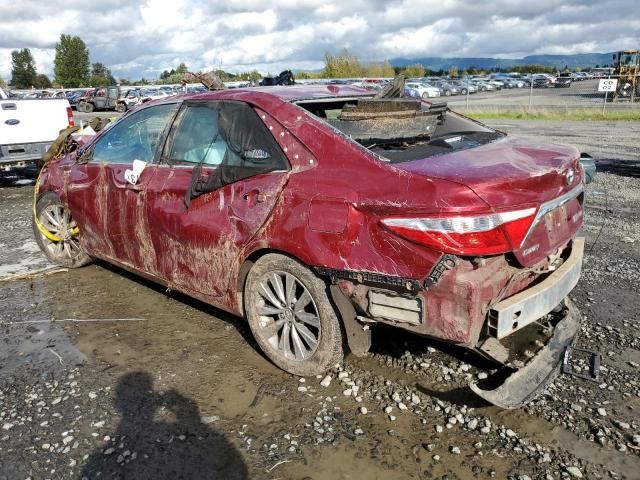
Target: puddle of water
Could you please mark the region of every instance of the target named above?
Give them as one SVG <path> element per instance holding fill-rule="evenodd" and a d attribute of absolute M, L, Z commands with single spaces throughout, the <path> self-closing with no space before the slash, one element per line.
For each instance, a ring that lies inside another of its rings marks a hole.
<path fill-rule="evenodd" d="M 66 368 L 83 363 L 87 359 L 71 342 L 60 325 L 49 321 L 34 323 L 20 323 L 8 324 L 5 328 L 5 339 L 0 345 L 0 379 L 9 376 L 18 374 L 25 369 L 32 369 L 44 372 Z"/>
<path fill-rule="evenodd" d="M 306 463 L 291 462 L 275 467 L 271 473 L 272 477 L 279 478 L 312 478 L 316 480 L 357 480 L 361 479 L 374 480 L 403 480 L 407 478 L 406 473 L 384 469 L 377 460 L 362 455 L 362 451 L 347 447 L 339 449 L 303 449 Z"/>
<path fill-rule="evenodd" d="M 46 260 L 45 258 L 40 255 L 34 255 L 21 259 L 18 263 L 10 264 L 0 265 L 0 277 L 12 275 L 20 273 L 27 273 L 32 270 L 35 270 L 39 268 L 43 268 L 50 264 Z"/>
<path fill-rule="evenodd" d="M 21 246 L 16 249 L 17 250 L 23 253 L 30 254 L 41 253 L 38 244 L 34 241 L 27 241 Z"/>

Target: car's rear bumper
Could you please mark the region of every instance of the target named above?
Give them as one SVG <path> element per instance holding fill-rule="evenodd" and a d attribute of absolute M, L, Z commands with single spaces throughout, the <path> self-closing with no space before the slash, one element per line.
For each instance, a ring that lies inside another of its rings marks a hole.
<path fill-rule="evenodd" d="M 4 169 L 13 166 L 25 165 L 41 159 L 44 154 L 48 149 L 53 141 L 45 142 L 5 145 L 0 145 L 0 168 Z"/>
<path fill-rule="evenodd" d="M 537 320 L 551 311 L 563 300 L 576 285 L 580 278 L 584 247 L 584 238 L 578 237 L 573 240 L 571 253 L 564 263 L 541 282 L 518 293 L 492 306 L 489 312 L 489 327 L 491 334 L 499 339 L 503 338 Z"/>
<path fill-rule="evenodd" d="M 519 369 L 506 378 L 502 384 L 490 390 L 483 389 L 477 383 L 473 383 L 469 386 L 477 395 L 489 402 L 502 408 L 509 409 L 519 408 L 531 400 L 546 387 L 546 385 L 556 377 L 560 370 L 564 354 L 568 346 L 573 344 L 579 329 L 581 316 L 579 311 L 567 297 L 564 302 L 566 307 L 564 318 L 556 325 L 554 333 L 548 342 L 525 367 Z"/>

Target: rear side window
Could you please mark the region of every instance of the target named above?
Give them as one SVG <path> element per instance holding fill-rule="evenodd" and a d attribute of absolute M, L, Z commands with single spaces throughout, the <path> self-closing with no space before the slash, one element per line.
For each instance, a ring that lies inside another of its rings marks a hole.
<path fill-rule="evenodd" d="M 206 104 L 189 105 L 181 112 L 178 124 L 172 138 L 167 156 L 167 160 L 171 163 L 179 163 L 213 165 L 219 165 L 223 162 L 225 155 L 235 155 L 228 147 L 226 142 L 220 133 L 218 125 L 218 110 Z"/>
<path fill-rule="evenodd" d="M 286 170 L 290 167 L 284 153 L 269 130 L 252 107 L 245 103 L 236 101 L 212 101 L 208 102 L 185 102 L 171 131 L 163 156 L 163 162 L 171 164 L 195 165 L 191 184 L 185 203 L 189 204 L 190 199 L 246 178 L 278 170 Z M 212 174 L 202 175 L 201 166 L 210 166 L 216 168 Z"/>

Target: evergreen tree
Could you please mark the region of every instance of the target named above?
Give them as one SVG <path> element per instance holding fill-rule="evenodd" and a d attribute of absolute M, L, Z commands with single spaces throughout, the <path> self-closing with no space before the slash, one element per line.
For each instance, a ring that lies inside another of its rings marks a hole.
<path fill-rule="evenodd" d="M 51 88 L 52 84 L 50 80 L 46 74 L 38 74 L 36 77 L 34 84 L 35 88 L 40 89 L 44 89 Z"/>
<path fill-rule="evenodd" d="M 61 34 L 60 40 L 56 45 L 56 53 L 54 61 L 54 70 L 56 82 L 68 88 L 79 87 L 88 85 L 90 72 L 89 51 L 85 43 L 80 37 Z"/>
<path fill-rule="evenodd" d="M 116 84 L 116 80 L 112 75 L 110 71 L 104 64 L 98 62 L 93 64 L 92 63 L 90 82 L 91 86 L 99 86 L 112 85 Z"/>
<path fill-rule="evenodd" d="M 16 88 L 21 89 L 30 88 L 35 86 L 37 77 L 34 59 L 28 47 L 21 50 L 15 50 L 11 52 L 12 60 L 12 73 L 11 84 Z"/>

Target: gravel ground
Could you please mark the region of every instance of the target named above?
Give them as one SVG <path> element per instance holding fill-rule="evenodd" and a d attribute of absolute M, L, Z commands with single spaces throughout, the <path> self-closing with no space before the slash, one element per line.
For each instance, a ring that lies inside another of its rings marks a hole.
<path fill-rule="evenodd" d="M 388 328 L 376 328 L 372 353 L 364 358 L 349 357 L 325 376 L 300 379 L 281 372 L 259 354 L 244 321 L 101 263 L 63 273 L 0 284 L 0 479 L 162 478 L 369 479 L 474 479 L 636 478 L 640 467 L 640 360 L 638 299 L 640 263 L 640 168 L 638 164 L 638 123 L 548 123 L 512 121 L 492 122 L 504 130 L 577 145 L 598 159 L 600 171 L 587 190 L 585 235 L 587 239 L 583 278 L 571 295 L 585 316 L 578 345 L 602 353 L 601 377 L 597 383 L 562 375 L 526 408 L 508 412 L 483 403 L 467 390 L 468 381 L 488 375 L 491 367 L 469 353 Z M 30 228 L 31 172 L 0 174 L 0 277 L 47 265 L 36 249 Z M 611 136 L 605 144 L 594 139 Z M 615 140 L 613 132 L 625 132 Z"/>

